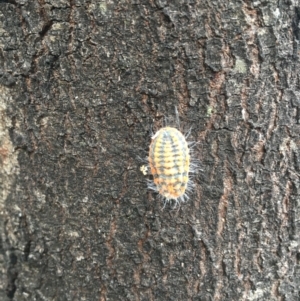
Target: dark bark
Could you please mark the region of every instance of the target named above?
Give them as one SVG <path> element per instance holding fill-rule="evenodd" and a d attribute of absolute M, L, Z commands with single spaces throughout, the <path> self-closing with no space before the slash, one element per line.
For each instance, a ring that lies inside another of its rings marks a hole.
<path fill-rule="evenodd" d="M 300 300 L 300 181 L 300 110 L 299 71 L 300 5 L 299 1 L 149 0 L 99 1 L 67 0 L 13 0 L 0 2 L 0 142 L 1 182 L 0 300 L 191 300 L 195 301 L 222 300 Z M 178 107 L 182 124 L 192 128 L 191 139 L 200 142 L 195 149 L 195 156 L 202 164 L 195 178 L 195 189 L 188 201 L 175 210 L 159 201 L 154 193 L 147 191 L 146 178 L 141 172 L 139 157 L 145 157 L 150 141 L 149 134 L 151 126 L 156 130 L 162 127 L 164 116 L 174 116 L 174 106 Z"/>

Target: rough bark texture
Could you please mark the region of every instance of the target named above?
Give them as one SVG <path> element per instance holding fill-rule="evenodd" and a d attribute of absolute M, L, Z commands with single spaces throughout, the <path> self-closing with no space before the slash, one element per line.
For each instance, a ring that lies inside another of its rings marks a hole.
<path fill-rule="evenodd" d="M 298 0 L 241 1 L 207 0 L 69 0 L 12 0 L 0 2 L 0 142 L 1 182 L 0 300 L 140 300 L 191 300 L 195 301 L 222 300 L 299 300 L 300 274 L 300 87 L 299 76 L 300 4 Z M 163 117 L 173 115 L 176 104 L 183 124 L 193 127 L 191 139 L 199 142 L 194 153 L 202 164 L 195 178 L 195 189 L 189 201 L 176 210 L 162 204 L 146 187 L 146 177 L 141 173 L 139 157 L 145 157 L 150 142 L 149 128 L 156 130 L 163 125 Z"/>

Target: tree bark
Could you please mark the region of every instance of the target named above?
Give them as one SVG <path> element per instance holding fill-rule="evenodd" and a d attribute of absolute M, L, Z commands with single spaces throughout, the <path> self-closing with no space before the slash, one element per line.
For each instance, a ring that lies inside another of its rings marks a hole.
<path fill-rule="evenodd" d="M 0 2 L 0 159 L 1 165 L 0 234 L 0 300 L 123 300 L 187 300 L 191 301 L 226 300 L 300 300 L 300 135 L 300 80 L 299 75 L 300 1 L 148 0 L 89 0 L 40 0 L 36 1 L 13 0 Z M 198 142 L 193 155 L 201 163 L 193 180 L 195 186 L 189 200 L 173 210 L 170 204 L 165 207 L 156 194 L 147 190 L 147 178 L 140 170 L 142 163 L 138 158 L 147 156 L 151 129 L 155 132 L 163 126 L 165 117 L 174 116 L 175 105 L 179 112 L 182 128 L 192 127 L 190 139 Z"/>

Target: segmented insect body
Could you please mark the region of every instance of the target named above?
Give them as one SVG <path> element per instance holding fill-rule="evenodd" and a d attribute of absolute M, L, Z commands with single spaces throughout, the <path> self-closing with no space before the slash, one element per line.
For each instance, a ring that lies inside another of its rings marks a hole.
<path fill-rule="evenodd" d="M 154 185 L 149 185 L 168 201 L 173 199 L 177 202 L 180 200 L 184 200 L 189 179 L 190 161 L 190 153 L 187 141 L 182 133 L 175 128 L 171 127 L 164 127 L 157 132 L 152 138 L 152 143 L 150 144 L 149 159 L 150 170 L 153 177 Z"/>

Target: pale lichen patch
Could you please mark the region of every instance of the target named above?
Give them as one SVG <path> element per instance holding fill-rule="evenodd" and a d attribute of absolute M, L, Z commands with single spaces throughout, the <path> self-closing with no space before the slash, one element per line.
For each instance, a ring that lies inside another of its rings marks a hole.
<path fill-rule="evenodd" d="M 2 86 L 0 86 L 0 188 L 0 211 L 3 209 L 4 203 L 11 190 L 12 184 L 15 178 L 14 174 L 15 175 L 19 173 L 19 168 L 17 154 L 14 150 L 14 148 L 9 135 L 9 129 L 12 125 L 11 120 L 6 114 L 7 108 L 7 104 L 12 102 L 12 98 L 11 96 L 10 89 Z"/>
<path fill-rule="evenodd" d="M 237 58 L 235 62 L 234 71 L 237 73 L 246 73 L 247 71 L 247 65 L 245 61 L 243 59 Z"/>

